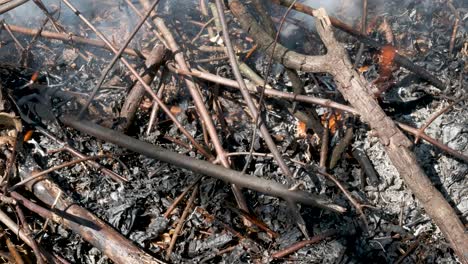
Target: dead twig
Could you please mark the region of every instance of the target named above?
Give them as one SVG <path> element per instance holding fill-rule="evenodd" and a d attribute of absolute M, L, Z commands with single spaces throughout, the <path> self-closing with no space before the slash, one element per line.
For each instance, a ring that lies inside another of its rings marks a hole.
<path fill-rule="evenodd" d="M 453 2 L 454 1 L 450 0 L 446 2 L 449 8 L 452 12 L 454 14 L 455 18 L 454 24 L 450 40 L 449 47 L 449 56 L 452 56 L 455 43 L 455 41 L 459 25 L 460 19 L 460 14 L 458 10 L 454 7 Z"/>
<path fill-rule="evenodd" d="M 363 221 L 364 225 L 364 231 L 367 232 L 368 230 L 368 222 L 364 213 L 363 209 L 367 207 L 368 208 L 375 208 L 375 207 L 368 205 L 364 205 L 357 201 L 347 189 L 332 175 L 322 171 L 319 169 L 317 173 L 323 176 L 324 176 L 334 183 L 341 191 L 356 210 L 360 219 Z"/>
<path fill-rule="evenodd" d="M 159 106 L 156 102 L 154 102 L 152 108 L 148 125 L 146 132 L 146 136 L 150 134 L 153 128 L 158 121 L 157 115 L 160 107 Z M 160 86 L 157 92 L 157 96 L 161 98 L 162 98 L 163 95 L 166 89 L 170 84 L 166 83 L 165 82 L 166 78 L 169 76 L 167 68 L 164 68 L 161 74 L 160 81 Z"/>
<path fill-rule="evenodd" d="M 166 260 L 169 260 L 176 241 L 179 234 L 191 209 L 197 196 L 199 189 L 197 184 L 193 189 L 192 193 L 180 218 L 175 229 L 173 234 L 171 238 L 170 244 L 167 250 L 166 251 Z"/>
<path fill-rule="evenodd" d="M 195 181 L 191 184 L 175 199 L 166 211 L 163 216 L 168 219 L 172 212 L 176 207 L 182 200 L 190 190 L 194 188 L 199 182 L 202 178 L 202 176 L 198 176 Z"/>
<path fill-rule="evenodd" d="M 441 115 L 447 112 L 454 106 L 460 102 L 466 100 L 468 97 L 466 96 L 463 97 L 451 103 L 447 106 L 429 118 L 425 123 L 425 124 L 418 129 L 418 134 L 415 135 L 415 138 L 414 143 L 417 144 L 420 138 L 421 134 L 423 134 L 426 128 L 430 126 L 431 123 Z"/>
<path fill-rule="evenodd" d="M 7 226 L 11 231 L 19 236 L 19 238 L 32 248 L 34 243 L 36 243 L 32 241 L 32 238 L 25 233 L 22 228 L 21 228 L 6 214 L 1 210 L 0 211 L 0 222 L 1 222 Z M 44 248 L 39 248 L 41 256 L 45 259 L 50 263 L 60 263 L 62 264 L 69 263 L 65 261 L 61 261 L 61 257 L 60 259 L 51 254 L 43 249 Z"/>
<path fill-rule="evenodd" d="M 263 89 L 266 96 L 276 97 L 293 101 L 297 101 L 307 103 L 320 105 L 324 107 L 332 108 L 350 113 L 356 115 L 360 114 L 354 108 L 341 104 L 340 104 L 328 99 L 324 99 L 310 96 L 300 95 L 296 95 L 292 93 L 283 92 L 273 89 Z M 176 68 L 172 65 L 168 64 L 170 70 L 176 73 L 195 77 L 217 83 L 234 88 L 240 89 L 238 84 L 236 81 L 224 78 L 220 76 L 206 72 L 199 71 L 191 68 L 191 71 L 186 71 Z M 252 83 L 246 83 L 249 92 L 259 94 L 262 92 L 262 88 L 251 84 Z"/>
<path fill-rule="evenodd" d="M 4 27 L 12 39 L 14 41 L 17 48 L 20 53 L 20 54 L 24 52 L 25 48 L 23 46 L 15 36 L 12 31 L 9 25 L 2 21 L 3 29 Z"/>
<path fill-rule="evenodd" d="M 266 125 L 261 116 L 261 107 L 264 96 L 263 92 L 258 103 L 253 100 L 242 77 L 230 38 L 224 13 L 224 6 L 221 0 L 216 0 L 216 5 L 219 18 L 223 33 L 223 38 L 227 48 L 227 52 L 234 75 L 239 85 L 241 93 L 249 109 L 252 116 L 254 126 L 250 152 L 253 152 L 253 148 L 256 136 L 257 126 L 258 124 L 262 136 L 268 148 L 273 155 L 275 160 L 284 174 L 292 181 L 293 176 L 272 138 Z M 308 232 L 305 225 L 305 222 L 302 217 L 296 204 L 288 200 L 287 201 L 291 209 L 293 212 L 294 218 L 299 227 L 306 237 L 308 237 Z M 253 155 L 249 155 L 246 163 L 242 172 L 244 173 Z M 266 81 L 265 79 L 263 90 L 265 89 Z M 259 105 L 258 110 L 256 105 Z M 270 68 L 272 62 L 270 61 Z M 284 17 L 288 14 L 286 13 Z M 268 77 L 269 71 L 267 75 Z"/>
<path fill-rule="evenodd" d="M 435 139 L 434 139 L 426 134 L 421 132 L 420 130 L 399 122 L 395 123 L 402 129 L 405 131 L 410 133 L 414 135 L 419 135 L 419 137 L 430 143 L 445 152 L 454 157 L 464 161 L 468 163 L 468 156 L 465 155 L 451 148 Z"/>
<path fill-rule="evenodd" d="M 9 29 L 13 32 L 32 36 L 39 35 L 42 37 L 51 39 L 60 40 L 66 42 L 85 44 L 103 48 L 111 50 L 106 44 L 105 42 L 97 40 L 74 35 L 73 34 L 57 33 L 48 31 L 32 29 L 14 25 L 8 25 Z M 146 55 L 134 49 L 126 48 L 124 52 L 129 55 L 145 59 Z"/>
<path fill-rule="evenodd" d="M 353 129 L 352 127 L 348 127 L 343 138 L 340 141 L 334 148 L 331 155 L 329 167 L 331 169 L 333 169 L 341 158 L 342 155 L 346 150 L 351 143 L 351 140 L 352 142 L 354 136 Z"/>
<path fill-rule="evenodd" d="M 20 64 L 24 66 L 25 67 L 27 67 L 28 63 L 28 58 L 30 54 L 30 51 L 32 47 L 37 40 L 42 31 L 48 22 L 50 18 L 46 18 L 39 29 L 39 30 L 36 35 L 34 35 L 32 39 L 24 50 L 22 51 L 20 59 Z"/>
<path fill-rule="evenodd" d="M 254 216 L 249 213 L 237 208 L 231 207 L 233 206 L 228 206 L 229 208 L 230 209 L 239 215 L 246 218 L 261 230 L 265 231 L 267 233 L 273 238 L 275 238 L 275 239 L 279 237 L 279 234 L 275 232 L 270 228 L 263 222 L 261 220 Z"/>
<path fill-rule="evenodd" d="M 326 164 L 328 159 L 329 139 L 329 132 L 328 117 L 326 121 L 325 121 L 323 133 L 321 139 L 321 143 L 320 156 L 319 165 L 321 170 L 326 171 Z"/>
<path fill-rule="evenodd" d="M 366 154 L 363 150 L 359 148 L 355 148 L 352 152 L 353 156 L 358 162 L 360 164 L 361 168 L 363 171 L 363 175 L 367 175 L 367 177 L 369 180 L 370 185 L 375 186 L 377 186 L 379 182 L 378 176 L 376 171 L 370 160 Z M 366 184 L 365 177 L 361 177 L 361 187 L 364 188 Z"/>
<path fill-rule="evenodd" d="M 59 165 L 55 166 L 43 171 L 32 175 L 17 183 L 9 188 L 9 191 L 12 191 L 25 184 L 31 181 L 38 180 L 39 180 L 47 176 L 47 174 L 66 167 L 72 166 L 79 163 L 90 160 L 97 159 L 105 157 L 112 157 L 112 155 L 108 154 L 104 154 L 106 155 L 100 155 L 87 157 L 63 163 Z"/>
<path fill-rule="evenodd" d="M 149 255 L 139 248 L 113 228 L 109 226 L 103 221 L 87 210 L 73 202 L 71 198 L 67 197 L 59 187 L 49 179 L 44 180 L 33 184 L 27 184 L 28 189 L 40 200 L 49 206 L 55 205 L 55 209 L 52 211 L 38 205 L 30 201 L 15 191 L 10 195 L 27 208 L 45 218 L 49 218 L 55 222 L 62 224 L 67 228 L 78 234 L 85 240 L 100 250 L 113 261 L 117 263 L 163 263 Z"/>
<path fill-rule="evenodd" d="M 312 244 L 315 244 L 325 239 L 335 236 L 338 232 L 337 230 L 329 230 L 317 235 L 312 237 L 312 238 L 298 242 L 282 250 L 276 252 L 271 255 L 272 258 L 275 259 L 283 258 L 290 254 L 291 254 L 303 248 Z"/>
<path fill-rule="evenodd" d="M 22 228 L 27 236 L 31 237 L 31 248 L 33 249 L 34 255 L 35 253 L 37 263 L 41 264 L 45 263 L 43 259 L 42 258 L 38 245 L 35 239 L 32 239 L 31 235 L 32 233 L 30 228 L 27 222 L 22 209 L 21 208 L 17 203 L 15 207 L 16 212 L 21 224 Z"/>
<path fill-rule="evenodd" d="M 45 129 L 39 126 L 38 126 L 34 128 L 45 136 L 54 141 L 58 144 L 62 146 L 64 150 L 81 159 L 87 158 L 88 157 L 55 136 L 51 133 Z M 86 161 L 88 162 L 87 163 L 97 170 L 100 171 L 114 180 L 118 182 L 127 182 L 128 180 L 124 177 L 104 167 L 91 159 Z"/>
<path fill-rule="evenodd" d="M 137 82 L 133 87 L 128 94 L 122 107 L 120 111 L 120 117 L 125 119 L 120 127 L 122 131 L 127 131 L 130 126 L 133 122 L 135 115 L 144 95 L 146 94 L 145 88 L 139 83 Z M 155 77 L 157 72 L 164 61 L 167 51 L 162 44 L 156 44 L 153 48 L 151 52 L 145 62 L 145 67 L 142 74 L 142 77 L 146 84 L 150 85 Z M 161 97 L 160 95 L 157 96 Z"/>
<path fill-rule="evenodd" d="M 234 51 L 229 35 L 227 25 L 225 20 L 224 11 L 224 6 L 220 0 L 216 0 L 216 5 L 218 12 L 219 17 L 223 32 L 223 36 L 232 69 L 235 76 L 237 82 L 240 88 L 241 93 L 243 97 L 246 102 L 251 114 L 254 121 L 254 125 L 259 124 L 261 134 L 267 145 L 269 149 L 274 156 L 276 161 L 284 174 L 291 179 L 293 176 L 284 160 L 278 150 L 270 134 L 266 125 L 262 119 L 256 105 L 259 102 L 254 102 L 248 91 L 247 87 L 242 77 Z M 256 132 L 256 127 L 252 130 Z M 249 160 L 252 158 L 249 156 Z M 246 165 L 247 167 L 248 161 Z"/>
<path fill-rule="evenodd" d="M 367 22 L 368 6 L 368 2 L 367 0 L 363 0 L 362 3 L 362 7 L 361 26 L 361 32 L 362 34 L 366 34 Z M 362 55 L 365 47 L 364 43 L 361 43 L 358 51 L 355 57 L 354 66 L 354 68 L 357 68 L 361 60 Z"/>

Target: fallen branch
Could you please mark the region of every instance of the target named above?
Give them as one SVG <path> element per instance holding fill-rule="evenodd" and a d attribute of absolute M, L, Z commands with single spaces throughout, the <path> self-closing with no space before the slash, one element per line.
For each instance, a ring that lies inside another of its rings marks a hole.
<path fill-rule="evenodd" d="M 133 243 L 103 221 L 87 210 L 73 202 L 70 198 L 64 195 L 62 190 L 54 183 L 50 179 L 45 179 L 39 182 L 27 184 L 27 188 L 34 193 L 37 198 L 49 206 L 54 205 L 53 213 L 37 206 L 33 207 L 35 204 L 31 202 L 16 192 L 11 193 L 12 197 L 16 199 L 19 203 L 41 215 L 52 220 L 57 223 L 62 224 L 67 228 L 78 234 L 84 239 L 100 250 L 104 254 L 116 263 L 163 263 L 149 255 L 133 244 Z M 41 209 L 36 211 L 34 208 Z"/>
<path fill-rule="evenodd" d="M 178 167 L 186 169 L 237 185 L 237 186 L 247 188 L 273 196 L 308 205 L 315 206 L 343 214 L 347 209 L 334 204 L 319 196 L 303 191 L 290 191 L 286 185 L 281 184 L 268 180 L 243 174 L 239 172 L 215 165 L 209 162 L 182 155 L 150 144 L 125 135 L 121 133 L 95 124 L 84 120 L 77 120 L 70 117 L 64 117 L 59 119 L 65 124 L 82 132 L 98 138 L 115 144 L 154 159 L 169 163 Z"/>

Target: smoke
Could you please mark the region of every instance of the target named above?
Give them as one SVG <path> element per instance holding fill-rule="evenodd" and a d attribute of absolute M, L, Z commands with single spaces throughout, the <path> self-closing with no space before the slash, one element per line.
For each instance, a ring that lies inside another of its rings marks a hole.
<path fill-rule="evenodd" d="M 89 20 L 106 36 L 110 39 L 119 44 L 123 43 L 128 35 L 139 19 L 127 6 L 122 4 L 122 1 L 106 1 L 80 0 L 78 1 L 70 1 L 81 13 L 85 17 Z M 74 33 L 78 35 L 84 35 L 90 38 L 97 38 L 97 36 L 87 28 L 81 20 L 61 0 L 42 0 L 43 4 L 50 13 L 53 13 L 53 17 L 70 33 Z M 30 1 L 0 16 L 0 19 L 5 19 L 5 23 L 26 27 L 33 29 L 38 29 L 46 18 L 44 12 L 32 1 Z M 45 30 L 55 31 L 49 22 Z"/>
<path fill-rule="evenodd" d="M 315 8 L 325 8 L 325 9 L 329 15 L 337 17 L 346 22 L 350 24 L 360 17 L 362 12 L 362 0 L 345 0 L 347 1 L 339 0 L 306 0 L 300 2 L 303 4 Z M 301 13 L 297 12 L 293 12 L 289 15 L 296 20 L 302 21 L 304 26 L 314 31 L 315 27 L 314 23 L 315 19 L 308 15 Z M 295 33 L 299 28 L 296 26 L 288 23 L 282 31 L 283 36 L 288 37 Z"/>
<path fill-rule="evenodd" d="M 30 1 L 0 16 L 1 19 L 5 19 L 7 23 L 13 23 L 17 25 L 30 27 L 40 25 L 39 23 L 46 18 L 42 10 L 39 9 L 33 1 Z M 60 21 L 64 23 L 71 24 L 75 24 L 78 20 L 75 15 L 71 12 L 69 8 L 63 4 L 61 0 L 41 0 L 47 9 L 51 12 L 57 9 L 57 12 L 54 16 L 55 18 L 60 17 Z M 86 17 L 92 14 L 92 10 L 95 6 L 94 1 L 88 0 L 82 0 L 80 1 L 74 1 L 74 6 L 75 4 Z"/>

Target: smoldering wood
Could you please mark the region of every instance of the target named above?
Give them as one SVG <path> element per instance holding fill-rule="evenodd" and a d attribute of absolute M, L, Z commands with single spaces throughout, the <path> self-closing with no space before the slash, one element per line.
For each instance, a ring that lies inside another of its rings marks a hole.
<path fill-rule="evenodd" d="M 370 84 L 360 75 L 355 71 L 342 44 L 337 41 L 334 36 L 331 22 L 324 9 L 317 10 L 314 15 L 318 20 L 316 24 L 317 30 L 324 44 L 327 48 L 327 54 L 319 56 L 307 56 L 290 50 L 280 45 L 273 51 L 271 45 L 273 41 L 265 31 L 257 24 L 255 20 L 238 0 L 231 0 L 230 9 L 238 19 L 243 28 L 263 46 L 263 50 L 288 67 L 307 72 L 328 72 L 333 76 L 337 84 L 338 89 L 347 101 L 359 112 L 361 119 L 369 125 L 379 138 L 391 160 L 408 187 L 422 204 L 428 214 L 434 222 L 441 230 L 462 262 L 468 262 L 468 234 L 465 233 L 465 229 L 456 212 L 443 196 L 436 188 L 418 164 L 414 154 L 410 149 L 412 145 L 411 141 L 400 131 L 395 123 L 386 114 L 373 96 Z"/>

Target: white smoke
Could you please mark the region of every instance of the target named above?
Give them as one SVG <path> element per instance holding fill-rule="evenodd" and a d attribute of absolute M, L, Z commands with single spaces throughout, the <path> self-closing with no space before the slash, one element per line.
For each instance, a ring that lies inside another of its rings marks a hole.
<path fill-rule="evenodd" d="M 300 2 L 303 4 L 309 6 L 313 8 L 325 8 L 325 9 L 329 15 L 334 16 L 347 23 L 351 23 L 361 16 L 362 10 L 362 0 L 306 0 Z M 304 26 L 311 30 L 315 29 L 314 23 L 315 19 L 309 15 L 297 12 L 291 12 L 290 15 L 292 17 L 296 20 L 302 21 Z M 298 30 L 297 26 L 290 24 L 285 25 L 282 31 L 283 36 L 287 37 L 294 33 Z"/>

